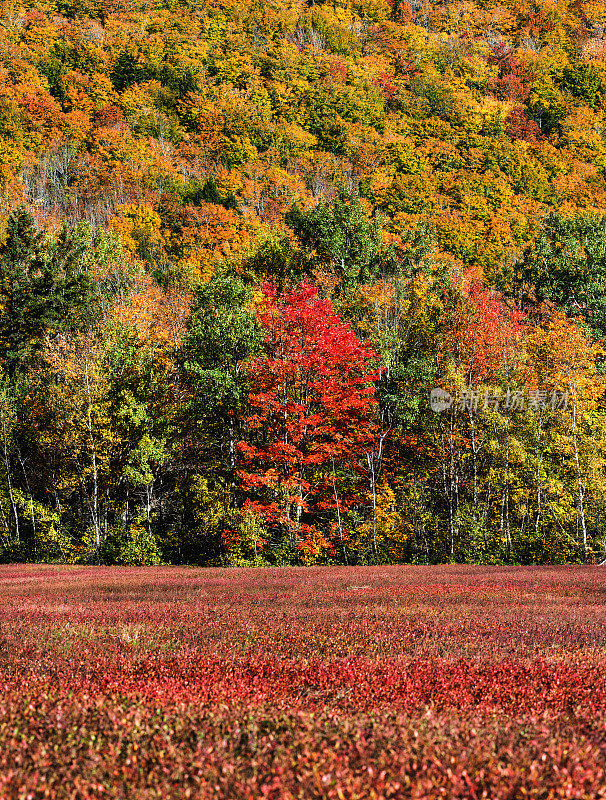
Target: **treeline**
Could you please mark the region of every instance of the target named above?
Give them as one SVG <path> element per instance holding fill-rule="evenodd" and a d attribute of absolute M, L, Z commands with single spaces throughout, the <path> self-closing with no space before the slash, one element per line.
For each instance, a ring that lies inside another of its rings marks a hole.
<path fill-rule="evenodd" d="M 364 563 L 410 561 L 579 562 L 604 549 L 604 339 L 606 335 L 606 135 L 606 6 L 599 2 L 334 0 L 330 3 L 293 0 L 158 0 L 45 0 L 34 5 L 0 1 L 0 559 L 122 563 Z"/>
<path fill-rule="evenodd" d="M 0 551 L 3 559 L 114 563 L 279 564 L 468 561 L 494 563 L 577 561 L 605 545 L 606 423 L 601 279 L 606 270 L 605 217 L 550 218 L 513 270 L 502 274 L 503 290 L 487 288 L 476 272 L 436 259 L 429 232 L 405 250 L 385 243 L 378 219 L 370 219 L 359 199 L 342 197 L 309 210 L 291 209 L 292 240 L 268 242 L 239 268 L 218 270 L 190 294 L 159 286 L 125 250 L 118 237 L 83 222 L 51 236 L 41 234 L 25 210 L 11 213 L 0 255 L 0 364 L 4 374 L 0 399 Z M 442 407 L 432 403 L 431 388 L 441 389 Z"/>

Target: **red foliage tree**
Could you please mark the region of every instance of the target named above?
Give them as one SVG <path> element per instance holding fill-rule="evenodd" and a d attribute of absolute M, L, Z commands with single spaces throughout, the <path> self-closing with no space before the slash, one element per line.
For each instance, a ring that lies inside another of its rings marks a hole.
<path fill-rule="evenodd" d="M 540 128 L 536 122 L 528 117 L 523 107 L 517 106 L 510 111 L 505 120 L 505 131 L 511 138 L 524 140 L 530 142 L 534 142 L 541 134 Z"/>
<path fill-rule="evenodd" d="M 524 102 L 528 99 L 530 92 L 530 86 L 535 77 L 533 71 L 501 43 L 493 49 L 490 61 L 497 64 L 499 68 L 499 76 L 491 79 L 488 83 L 489 89 L 500 99 Z"/>
<path fill-rule="evenodd" d="M 450 278 L 451 284 L 459 296 L 451 311 L 451 331 L 447 348 L 450 357 L 456 361 L 470 388 L 479 386 L 484 383 L 498 382 L 499 373 L 519 349 L 526 319 L 522 312 L 508 307 L 499 293 L 484 287 L 481 277 L 474 269 L 458 274 L 453 272 Z"/>
<path fill-rule="evenodd" d="M 344 509 L 364 497 L 358 485 L 362 476 L 357 467 L 375 437 L 373 415 L 375 407 L 374 388 L 376 354 L 359 340 L 349 324 L 336 314 L 330 301 L 318 299 L 316 287 L 305 284 L 278 299 L 274 289 L 266 285 L 259 317 L 265 332 L 264 354 L 254 360 L 250 367 L 251 390 L 249 397 L 249 409 L 244 421 L 249 433 L 248 440 L 239 443 L 243 466 L 240 476 L 249 495 L 246 505 L 262 517 L 268 526 L 287 532 L 292 546 L 302 552 L 304 558 L 335 546 L 325 531 L 342 531 L 341 520 Z"/>

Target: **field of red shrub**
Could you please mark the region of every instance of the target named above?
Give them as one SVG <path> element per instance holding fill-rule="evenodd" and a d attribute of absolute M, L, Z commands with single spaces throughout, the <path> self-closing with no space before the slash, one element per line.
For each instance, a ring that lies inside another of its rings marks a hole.
<path fill-rule="evenodd" d="M 606 572 L 601 567 L 513 568 L 485 567 L 392 567 L 231 570 L 0 566 L 0 800 L 51 798 L 243 798 L 376 798 L 606 798 Z"/>

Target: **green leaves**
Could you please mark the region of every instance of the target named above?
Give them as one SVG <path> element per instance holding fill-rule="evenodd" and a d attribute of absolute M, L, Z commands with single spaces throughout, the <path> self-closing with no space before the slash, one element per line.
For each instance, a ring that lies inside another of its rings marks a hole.
<path fill-rule="evenodd" d="M 370 219 L 359 198 L 342 196 L 330 204 L 322 199 L 315 208 L 305 213 L 295 206 L 286 216 L 286 222 L 291 227 L 302 244 L 309 252 L 311 265 L 328 267 L 337 274 L 345 284 L 364 282 L 380 268 L 384 254 L 382 241 L 380 220 L 376 216 Z"/>
<path fill-rule="evenodd" d="M 606 335 L 606 216 L 592 214 L 578 215 L 569 220 L 553 213 L 544 223 L 536 240 L 526 248 L 519 263 L 508 273 L 503 273 L 500 280 L 503 289 L 513 297 L 524 308 L 538 311 L 544 301 L 549 301 L 572 317 L 582 320 L 593 336 L 603 340 Z"/>
<path fill-rule="evenodd" d="M 599 71 L 593 64 L 580 61 L 575 61 L 564 69 L 562 84 L 562 88 L 571 93 L 574 97 L 583 101 L 592 108 L 597 108 L 599 104 L 601 87 L 601 79 Z"/>
<path fill-rule="evenodd" d="M 209 283 L 200 286 L 195 297 L 185 339 L 179 358 L 181 375 L 187 391 L 184 412 L 187 428 L 186 442 L 192 449 L 193 468 L 212 475 L 223 486 L 228 487 L 229 504 L 235 503 L 236 447 L 238 424 L 237 414 L 244 405 L 248 394 L 248 380 L 244 368 L 245 362 L 256 350 L 260 340 L 259 326 L 251 306 L 253 295 L 239 279 L 225 275 L 215 275 Z"/>
<path fill-rule="evenodd" d="M 243 362 L 255 349 L 259 340 L 259 326 L 251 309 L 252 293 L 239 279 L 218 274 L 198 289 L 193 305 L 191 317 L 181 356 L 184 376 L 192 391 L 192 407 L 202 413 L 223 409 L 224 412 L 238 407 L 244 396 L 245 383 L 242 368 Z"/>
<path fill-rule="evenodd" d="M 26 364 L 39 349 L 45 337 L 77 329 L 91 323 L 99 309 L 101 297 L 122 287 L 116 284 L 117 275 L 111 275 L 111 266 L 119 257 L 119 246 L 114 236 L 96 230 L 85 222 L 74 227 L 64 226 L 55 239 L 49 239 L 36 229 L 33 218 L 22 208 L 11 214 L 8 220 L 6 242 L 0 250 L 0 361 L 10 374 Z M 101 277 L 93 279 L 95 273 Z"/>

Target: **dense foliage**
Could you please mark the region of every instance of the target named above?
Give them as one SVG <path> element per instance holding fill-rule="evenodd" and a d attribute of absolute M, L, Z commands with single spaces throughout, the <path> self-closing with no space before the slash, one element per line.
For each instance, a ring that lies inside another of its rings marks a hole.
<path fill-rule="evenodd" d="M 0 794 L 4 800 L 43 800 L 227 798 L 286 800 L 309 798 L 432 798 L 569 800 L 606 797 L 605 638 L 603 574 L 600 567 L 377 567 L 244 570 L 147 569 L 29 566 L 0 568 Z"/>
<path fill-rule="evenodd" d="M 606 549 L 606 417 L 603 343 L 606 336 L 606 5 L 594 2 L 336 0 L 332 3 L 297 0 L 162 0 L 152 5 L 134 0 L 45 0 L 34 5 L 0 1 L 0 559 L 108 563 L 280 564 L 474 561 L 488 563 L 583 561 Z M 429 402 L 434 387 L 456 400 L 438 413 Z"/>

